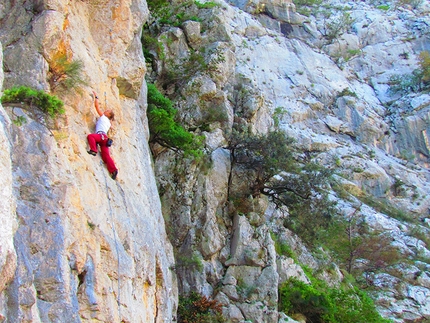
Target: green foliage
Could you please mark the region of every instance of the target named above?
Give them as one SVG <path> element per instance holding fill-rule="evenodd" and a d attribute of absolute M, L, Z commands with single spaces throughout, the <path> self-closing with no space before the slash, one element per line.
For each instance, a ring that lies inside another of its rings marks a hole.
<path fill-rule="evenodd" d="M 222 314 L 222 308 L 221 304 L 214 300 L 211 300 L 204 296 L 203 296 L 196 292 L 192 292 L 186 296 L 179 296 L 178 312 L 178 323 L 221 323 L 226 321 Z"/>
<path fill-rule="evenodd" d="M 419 68 L 415 69 L 411 74 L 399 75 L 394 75 L 390 77 L 389 86 L 390 84 L 390 91 L 394 93 L 400 93 L 402 94 L 410 92 L 417 92 L 426 90 L 430 90 L 430 53 L 427 51 L 422 51 L 419 56 Z"/>
<path fill-rule="evenodd" d="M 193 253 L 191 256 L 187 255 L 178 255 L 175 257 L 177 262 L 176 266 L 179 267 L 185 267 L 189 270 L 191 267 L 196 269 L 198 272 L 202 272 L 204 268 L 203 266 L 202 259 L 197 253 Z"/>
<path fill-rule="evenodd" d="M 346 56 L 345 54 L 344 56 L 344 60 L 347 62 L 348 61 L 355 56 L 359 55 L 361 52 L 361 50 L 359 49 L 351 49 L 347 50 Z"/>
<path fill-rule="evenodd" d="M 246 131 L 233 130 L 229 142 L 228 149 L 230 150 L 234 165 L 241 165 L 247 169 L 252 170 L 255 174 L 255 180 L 251 185 L 252 194 L 257 195 L 264 192 L 265 184 L 275 175 L 286 169 L 290 169 L 294 167 L 295 162 L 293 156 L 293 151 L 290 146 L 293 141 L 293 139 L 286 136 L 283 132 L 277 131 L 273 131 L 265 135 L 253 135 Z"/>
<path fill-rule="evenodd" d="M 276 179 L 271 181 L 267 186 L 266 190 L 268 193 L 277 204 L 283 204 L 288 206 L 290 216 L 285 219 L 284 225 L 299 235 L 308 246 L 318 245 L 321 235 L 329 226 L 333 218 L 337 211 L 335 202 L 329 199 L 328 190 L 331 181 L 332 171 L 317 164 L 309 161 L 294 173 L 283 173 Z"/>
<path fill-rule="evenodd" d="M 378 8 L 376 9 L 385 10 L 383 11 L 387 11 L 391 8 L 390 7 L 389 5 L 380 5 L 376 7 Z"/>
<path fill-rule="evenodd" d="M 289 244 L 284 241 L 281 240 L 275 233 L 271 233 L 272 240 L 274 241 L 275 245 L 275 250 L 278 255 L 282 255 L 291 258 L 296 259 L 297 257 L 289 245 Z"/>
<path fill-rule="evenodd" d="M 78 60 L 69 60 L 65 54 L 59 54 L 53 61 L 50 65 L 48 80 L 52 91 L 59 90 L 64 90 L 68 91 L 76 88 L 82 85 L 86 85 L 86 82 L 83 78 L 82 73 L 83 65 L 82 61 Z"/>
<path fill-rule="evenodd" d="M 313 278 L 313 284 L 306 284 L 292 277 L 280 287 L 280 295 L 279 308 L 290 316 L 299 313 L 304 315 L 308 321 L 315 323 L 387 323 L 391 321 L 382 318 L 376 310 L 373 301 L 363 292 L 355 288 L 341 286 L 334 288 L 328 286 L 323 281 L 319 281 Z"/>
<path fill-rule="evenodd" d="M 285 113 L 286 113 L 286 109 L 282 107 L 277 107 L 273 115 L 274 124 L 275 128 L 278 128 L 279 126 L 280 120 Z"/>
<path fill-rule="evenodd" d="M 338 38 L 343 32 L 347 31 L 351 27 L 355 20 L 351 17 L 350 13 L 346 12 L 342 12 L 342 13 L 339 17 L 332 19 L 326 23 L 324 35 L 325 37 L 328 41 L 332 41 Z"/>
<path fill-rule="evenodd" d="M 165 54 L 164 53 L 164 47 L 162 43 L 156 38 L 152 37 L 150 33 L 146 32 L 145 32 L 143 33 L 142 34 L 141 39 L 144 56 L 147 62 L 153 62 L 154 56 L 152 52 L 155 52 L 161 60 L 164 59 Z"/>
<path fill-rule="evenodd" d="M 311 14 L 312 10 L 313 9 L 317 8 L 324 2 L 321 0 L 295 0 L 294 3 L 296 6 L 296 11 L 301 14 L 308 16 Z"/>
<path fill-rule="evenodd" d="M 345 88 L 336 96 L 338 97 L 349 96 L 357 98 L 357 94 L 349 89 L 350 88 Z"/>
<path fill-rule="evenodd" d="M 211 9 L 218 6 L 220 5 L 214 2 L 210 1 L 203 3 L 202 3 L 198 1 L 194 1 L 195 5 L 200 9 Z"/>
<path fill-rule="evenodd" d="M 301 236 L 306 243 L 311 244 L 316 242 L 321 231 L 328 226 L 332 215 L 336 212 L 334 203 L 328 199 L 328 189 L 332 171 L 316 164 L 305 158 L 301 161 L 297 160 L 296 152 L 292 146 L 293 140 L 280 131 L 273 131 L 265 135 L 253 135 L 248 132 L 235 129 L 232 133 L 228 147 L 231 153 L 233 165 L 247 170 L 251 179 L 248 192 L 239 192 L 245 196 L 251 195 L 256 196 L 262 194 L 268 196 L 277 207 L 288 206 L 290 216 L 285 221 L 284 225 Z"/>
<path fill-rule="evenodd" d="M 392 237 L 370 230 L 363 217 L 357 211 L 347 217 L 339 216 L 334 220 L 324 233 L 323 243 L 332 253 L 339 263 L 340 267 L 356 277 L 363 277 L 363 274 L 385 270 L 399 263 L 402 257 L 398 250 L 392 244 Z M 356 262 L 360 259 L 366 259 L 366 262 Z"/>
<path fill-rule="evenodd" d="M 65 111 L 63 102 L 56 96 L 50 95 L 42 91 L 36 90 L 29 87 L 24 86 L 20 86 L 5 90 L 1 99 L 2 104 L 6 106 L 12 106 L 15 104 L 21 105 L 19 106 L 30 111 L 36 109 L 42 112 L 52 118 L 54 118 L 61 114 L 64 114 Z"/>
<path fill-rule="evenodd" d="M 280 310 L 290 315 L 298 313 L 303 314 L 310 322 L 324 322 L 323 318 L 329 314 L 329 308 L 330 304 L 327 299 L 325 291 L 320 291 L 313 286 L 305 283 L 294 278 L 291 278 L 280 287 L 280 299 L 279 304 Z"/>
<path fill-rule="evenodd" d="M 191 20 L 194 21 L 201 21 L 195 14 L 198 9 L 203 9 L 215 7 L 214 3 L 203 4 L 199 2 L 190 0 L 178 3 L 179 4 L 172 3 L 166 0 L 149 0 L 147 3 L 152 16 L 156 20 L 158 24 L 162 25 L 166 25 L 179 27 L 183 22 Z"/>
<path fill-rule="evenodd" d="M 421 90 L 421 78 L 418 70 L 414 70 L 411 74 L 399 75 L 392 75 L 389 80 L 390 91 L 394 93 L 400 93 L 402 94 L 410 92 L 417 92 Z"/>
<path fill-rule="evenodd" d="M 419 58 L 421 80 L 424 84 L 425 88 L 430 86 L 430 52 L 426 51 L 424 51 L 420 53 Z"/>
<path fill-rule="evenodd" d="M 375 323 L 389 323 L 390 320 L 382 318 L 376 309 L 373 300 L 364 292 L 356 288 L 350 288 L 346 289 L 342 288 L 329 288 L 329 295 L 333 310 L 333 316 L 334 318 L 333 322 L 346 323 L 366 323 L 370 322 Z"/>
<path fill-rule="evenodd" d="M 148 84 L 148 118 L 150 133 L 150 142 L 160 144 L 160 145 L 176 151 L 180 150 L 184 152 L 185 156 L 192 156 L 195 158 L 200 158 L 203 154 L 202 147 L 203 149 L 203 138 L 196 136 L 192 133 L 184 129 L 180 124 L 175 121 L 175 117 L 177 112 L 172 103 L 169 99 L 163 96 L 153 84 Z"/>
<path fill-rule="evenodd" d="M 21 126 L 27 122 L 26 118 L 23 116 L 16 116 L 16 118 L 12 120 L 13 124 L 15 124 L 17 126 Z"/>

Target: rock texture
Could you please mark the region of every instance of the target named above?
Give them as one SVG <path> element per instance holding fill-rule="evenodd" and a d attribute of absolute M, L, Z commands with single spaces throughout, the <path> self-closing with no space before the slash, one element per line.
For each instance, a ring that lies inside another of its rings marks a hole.
<path fill-rule="evenodd" d="M 430 96 L 426 93 L 397 94 L 390 91 L 390 76 L 410 73 L 418 67 L 418 53 L 430 49 L 430 1 L 416 1 L 417 7 L 390 1 L 327 1 L 306 16 L 294 1 L 218 1 L 216 5 L 186 13 L 200 17 L 176 25 L 160 27 L 159 46 L 151 66 L 146 67 L 140 42 L 141 30 L 149 15 L 145 1 L 129 0 L 68 1 L 64 0 L 8 0 L 0 2 L 0 40 L 2 44 L 0 82 L 5 90 L 14 85 L 26 85 L 58 95 L 65 101 L 66 114 L 53 123 L 19 107 L 0 107 L 0 169 L 3 183 L 0 193 L 0 322 L 175 322 L 179 294 L 196 291 L 221 303 L 227 322 L 306 322 L 301 314 L 292 319 L 278 311 L 278 287 L 291 276 L 309 283 L 301 264 L 320 271 L 320 276 L 334 286 L 344 277 L 340 269 L 313 256 L 298 237 L 283 226 L 289 209 L 278 209 L 264 196 L 251 196 L 238 209 L 232 193 L 248 190 L 246 173 L 234 166 L 227 145 L 234 124 L 240 123 L 256 133 L 265 133 L 276 128 L 295 138 L 297 146 L 323 166 L 335 170 L 340 187 L 352 195 L 346 199 L 333 190 L 330 197 L 338 201 L 339 212 L 347 217 L 355 214 L 368 223 L 370 230 L 388 235 L 403 260 L 394 267 L 365 277 L 377 289 L 373 295 L 380 313 L 396 322 L 418 322 L 430 319 L 429 216 Z M 205 137 L 205 159 L 200 164 L 168 150 L 160 150 L 153 163 L 148 145 L 145 76 L 168 75 L 170 63 L 178 71 L 194 53 L 204 53 L 205 69 L 180 78 L 180 87 L 165 82 L 165 95 L 177 94 L 178 118 L 187 128 Z M 94 130 L 95 113 L 91 91 L 98 92 L 103 108 L 111 108 L 117 113 L 111 152 L 119 169 L 118 181 L 113 181 L 99 158 L 87 154 L 86 134 Z M 51 74 L 60 57 L 81 62 L 85 83 L 77 91 L 60 91 Z M 403 219 L 364 200 L 363 196 L 379 198 L 405 213 Z M 292 250 L 296 257 L 277 254 L 275 236 Z M 19 127 L 11 121 L 22 115 L 28 121 Z M 239 89 L 246 97 L 235 97 Z"/>
<path fill-rule="evenodd" d="M 0 293 L 3 293 L 14 277 L 16 266 L 16 259 L 17 257 L 13 242 L 14 234 L 16 230 L 17 224 L 15 213 L 15 199 L 13 195 L 11 152 L 12 147 L 10 135 L 7 130 L 11 123 L 6 113 L 2 109 L 1 118 L 1 125 L 0 136 L 1 144 L 0 170 L 2 174 L 2 179 L 3 183 L 1 191 L 0 218 L 2 224 L 0 230 L 0 275 L 2 278 L 0 284 Z M 6 308 L 5 299 L 2 297 L 0 307 Z M 0 72 L 0 87 L 3 82 L 3 69 Z M 6 316 L 3 311 L 0 315 L 0 320 L 4 320 Z M 3 57 L 2 52 L 0 55 L 0 65 L 2 65 Z"/>
<path fill-rule="evenodd" d="M 399 253 L 414 259 L 414 265 L 403 264 L 394 270 L 371 278 L 380 291 L 374 295 L 381 313 L 396 322 L 426 319 L 429 289 L 419 282 L 404 278 L 405 272 L 428 273 L 428 249 L 424 236 L 429 233 L 428 220 L 429 196 L 428 93 L 410 94 L 404 97 L 389 91 L 390 76 L 410 73 L 417 68 L 417 55 L 430 47 L 428 24 L 429 2 L 424 0 L 416 9 L 390 2 L 389 9 L 371 1 L 348 2 L 329 1 L 308 16 L 301 15 L 291 2 L 242 1 L 220 2 L 219 6 L 204 12 L 200 37 L 195 37 L 197 23 L 193 23 L 193 39 L 199 39 L 199 43 L 187 39 L 190 24 L 184 24 L 183 31 L 166 26 L 160 38 L 169 57 L 186 59 L 193 48 L 222 48 L 223 61 L 218 62 L 215 76 L 201 71 L 181 84 L 181 98 L 177 104 L 181 118 L 191 128 L 198 128 L 204 121 L 205 111 L 215 107 L 221 114 L 203 132 L 211 158 L 210 169 L 185 162 L 166 152 L 156 158 L 156 170 L 166 221 L 171 228 L 172 243 L 181 257 L 192 254 L 204 267 L 201 271 L 198 266 L 187 264 L 177 267 L 180 293 L 196 290 L 221 302 L 229 322 L 281 322 L 284 314 L 276 312 L 277 287 L 291 276 L 307 282 L 302 269 L 294 260 L 276 254 L 270 232 L 274 233 L 289 245 L 298 256 L 298 262 L 323 271 L 321 276 L 334 285 L 344 276 L 338 269 L 329 273 L 283 225 L 287 211 L 277 210 L 263 198 L 254 198 L 236 214 L 229 212 L 229 196 L 224 193 L 227 186 L 230 192 L 247 189 L 245 176 L 232 167 L 226 146 L 233 123 L 241 122 L 256 133 L 265 133 L 277 127 L 296 139 L 298 146 L 326 167 L 335 169 L 342 187 L 359 197 L 367 195 L 388 201 L 406 213 L 409 221 L 394 219 L 392 214 L 357 198 L 345 201 L 333 191 L 333 198 L 338 200 L 339 211 L 347 216 L 353 212 L 365 220 L 373 231 L 390 234 Z M 248 96 L 238 105 L 234 96 L 239 85 Z M 329 28 L 342 19 L 346 19 L 337 31 Z M 231 183 L 225 172 L 233 176 Z"/>
<path fill-rule="evenodd" d="M 49 129 L 31 113 L 8 107 L 2 108 L 1 129 L 1 168 L 2 178 L 0 270 L 1 274 L 0 315 L 9 322 L 173 322 L 176 313 L 177 291 L 175 276 L 171 270 L 174 262 L 172 249 L 166 235 L 147 142 L 148 132 L 145 115 L 146 96 L 144 80 L 145 68 L 140 41 L 141 28 L 148 14 L 145 2 L 133 1 L 69 2 L 70 1 L 7 1 L 1 3 L 0 36 L 3 45 L 4 89 L 16 85 L 25 85 L 50 92 L 50 70 L 60 55 L 65 55 L 68 59 L 82 62 L 82 73 L 87 85 L 76 91 L 62 92 L 58 94 L 65 102 L 66 113 Z M 112 153 L 119 169 L 118 181 L 112 181 L 100 158 L 87 154 L 86 135 L 94 130 L 95 112 L 90 90 L 96 90 L 102 100 L 102 109 L 110 108 L 115 111 L 117 120 Z M 19 127 L 11 123 L 9 117 L 24 113 L 27 122 Z"/>

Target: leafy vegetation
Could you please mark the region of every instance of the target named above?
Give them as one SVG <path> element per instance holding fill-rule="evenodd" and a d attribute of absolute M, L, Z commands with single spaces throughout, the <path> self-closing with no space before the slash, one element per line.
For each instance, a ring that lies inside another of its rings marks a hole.
<path fill-rule="evenodd" d="M 193 253 L 192 255 L 184 255 L 176 254 L 175 258 L 176 260 L 176 267 L 182 267 L 187 269 L 188 270 L 192 269 L 190 268 L 195 268 L 200 273 L 203 269 L 203 265 L 202 260 L 197 253 Z"/>
<path fill-rule="evenodd" d="M 301 14 L 308 16 L 311 14 L 313 8 L 316 8 L 322 4 L 324 2 L 321 0 L 297 0 L 293 2 L 296 6 L 296 10 Z"/>
<path fill-rule="evenodd" d="M 395 93 L 400 93 L 402 94 L 410 92 L 416 92 L 428 90 L 430 89 L 430 54 L 427 50 L 420 53 L 418 62 L 419 68 L 415 69 L 411 74 L 399 75 L 393 75 L 390 79 L 390 90 Z"/>
<path fill-rule="evenodd" d="M 210 9 L 218 6 L 220 5 L 212 1 L 207 1 L 209 2 L 202 3 L 198 1 L 194 1 L 195 5 L 200 9 Z"/>
<path fill-rule="evenodd" d="M 291 258 L 293 258 L 295 261 L 297 257 L 291 248 L 286 242 L 281 240 L 275 233 L 271 233 L 271 237 L 274 242 L 275 246 L 275 250 L 278 255 L 281 255 Z"/>
<path fill-rule="evenodd" d="M 258 195 L 265 192 L 265 184 L 275 175 L 286 169 L 292 169 L 295 165 L 293 155 L 293 151 L 290 146 L 293 141 L 293 138 L 287 138 L 283 132 L 277 131 L 271 132 L 266 135 L 253 135 L 246 131 L 241 131 L 233 130 L 228 146 L 231 153 L 232 159 L 234 165 L 240 165 L 254 172 L 254 180 L 250 187 L 252 195 Z"/>
<path fill-rule="evenodd" d="M 65 111 L 63 102 L 56 96 L 47 94 L 44 91 L 36 90 L 26 86 L 21 86 L 17 87 L 10 88 L 5 90 L 1 99 L 3 106 L 9 106 L 14 107 L 18 106 L 31 112 L 39 111 L 51 118 L 55 118 L 59 115 L 64 114 Z M 22 123 L 23 121 L 21 117 L 17 122 Z"/>
<path fill-rule="evenodd" d="M 156 20 L 158 24 L 163 25 L 176 26 L 176 27 L 180 26 L 183 22 L 191 20 L 192 21 L 201 21 L 195 14 L 197 9 L 204 9 L 211 8 L 215 7 L 215 3 L 211 2 L 207 3 L 201 3 L 197 1 L 190 1 L 190 0 L 178 3 L 172 3 L 166 0 L 151 0 L 147 1 L 152 17 Z"/>
<path fill-rule="evenodd" d="M 332 254 L 339 264 L 339 266 L 354 277 L 358 277 L 358 281 L 363 287 L 367 287 L 371 283 L 366 280 L 370 273 L 376 273 L 382 271 L 386 271 L 400 262 L 403 257 L 392 243 L 392 237 L 375 231 L 372 231 L 357 210 L 347 217 L 339 217 L 335 219 L 325 233 L 324 241 L 324 245 Z M 366 261 L 357 261 L 361 259 Z"/>
<path fill-rule="evenodd" d="M 222 314 L 221 304 L 214 300 L 210 300 L 205 296 L 203 296 L 196 292 L 192 292 L 187 296 L 179 296 L 178 312 L 178 323 L 219 323 L 226 322 Z"/>
<path fill-rule="evenodd" d="M 387 11 L 391 8 L 390 7 L 389 5 L 378 5 L 377 8 L 378 9 L 385 11 Z"/>
<path fill-rule="evenodd" d="M 343 33 L 351 27 L 355 20 L 351 17 L 350 13 L 346 12 L 342 12 L 342 13 L 339 17 L 332 19 L 328 20 L 325 25 L 324 36 L 330 42 L 336 39 Z"/>
<path fill-rule="evenodd" d="M 344 286 L 333 288 L 328 286 L 325 282 L 311 278 L 312 284 L 307 284 L 292 277 L 282 285 L 279 292 L 280 296 L 279 309 L 292 316 L 299 313 L 304 315 L 309 322 L 318 323 L 366 323 L 370 322 L 377 323 L 387 323 L 391 321 L 382 318 L 375 308 L 373 301 L 363 292 L 354 287 Z"/>
<path fill-rule="evenodd" d="M 257 196 L 261 194 L 268 196 L 277 207 L 287 206 L 289 210 L 289 216 L 284 225 L 301 236 L 306 243 L 311 244 L 318 240 L 321 231 L 328 226 L 335 211 L 335 203 L 328 199 L 328 189 L 332 172 L 306 158 L 299 159 L 298 155 L 292 146 L 293 140 L 280 131 L 273 131 L 265 135 L 253 135 L 246 131 L 233 130 L 228 147 L 230 151 L 232 160 L 232 167 L 240 167 L 249 173 L 249 191 L 240 193 L 244 197 L 250 195 Z"/>
<path fill-rule="evenodd" d="M 173 106 L 172 101 L 161 94 L 154 84 L 148 84 L 148 118 L 150 133 L 150 143 L 154 144 L 157 143 L 162 146 L 177 151 L 183 151 L 186 156 L 192 156 L 199 159 L 203 154 L 203 143 L 202 145 L 203 138 L 195 135 L 188 131 L 177 122 L 176 123 L 175 118 L 177 111 Z"/>
<path fill-rule="evenodd" d="M 50 65 L 48 79 L 49 84 L 52 91 L 61 90 L 66 90 L 66 91 L 74 89 L 81 85 L 86 85 L 86 82 L 83 78 L 82 72 L 83 66 L 82 61 L 78 60 L 69 60 L 65 54 L 61 54 L 56 57 Z"/>

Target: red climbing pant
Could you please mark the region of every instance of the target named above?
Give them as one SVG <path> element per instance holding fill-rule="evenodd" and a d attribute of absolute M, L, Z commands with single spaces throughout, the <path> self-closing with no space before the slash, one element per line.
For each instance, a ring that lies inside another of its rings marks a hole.
<path fill-rule="evenodd" d="M 109 149 L 106 145 L 108 139 L 107 135 L 106 135 L 102 133 L 97 133 L 93 134 L 89 134 L 87 137 L 88 143 L 92 151 L 97 152 L 97 145 L 98 143 L 100 147 L 102 160 L 106 163 L 109 173 L 112 173 L 117 170 L 117 169 L 113 160 L 111 156 L 110 157 Z"/>

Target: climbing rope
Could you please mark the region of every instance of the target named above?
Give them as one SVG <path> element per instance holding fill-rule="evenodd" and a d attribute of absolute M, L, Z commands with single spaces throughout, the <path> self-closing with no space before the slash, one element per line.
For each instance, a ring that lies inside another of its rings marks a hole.
<path fill-rule="evenodd" d="M 115 245 L 117 257 L 117 272 L 118 276 L 117 283 L 117 295 L 116 300 L 117 302 L 119 319 L 121 319 L 121 315 L 120 294 L 121 290 L 120 289 L 120 257 L 118 243 L 119 237 L 116 231 L 113 219 L 113 213 L 111 203 L 111 199 L 109 194 L 109 190 L 107 182 L 107 178 L 105 173 L 103 170 L 103 177 L 104 177 L 106 193 L 109 205 L 110 223 L 112 229 L 114 241 L 115 241 Z M 103 163 L 101 160 L 100 164 L 103 165 Z"/>

